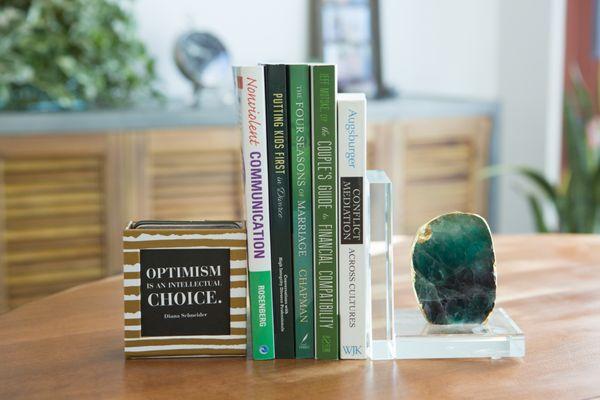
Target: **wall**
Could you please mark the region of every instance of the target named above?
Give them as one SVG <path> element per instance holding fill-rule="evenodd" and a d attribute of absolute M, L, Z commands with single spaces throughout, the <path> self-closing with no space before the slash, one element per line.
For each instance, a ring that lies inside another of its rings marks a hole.
<path fill-rule="evenodd" d="M 176 38 L 182 33 L 191 29 L 207 31 L 216 35 L 230 52 L 234 64 L 254 64 L 258 62 L 295 61 L 304 61 L 309 50 L 308 23 L 308 4 L 306 0 L 288 0 L 284 2 L 275 0 L 264 0 L 259 2 L 235 0 L 200 1 L 188 0 L 177 0 L 166 3 L 160 0 L 137 0 L 134 5 L 141 38 L 147 43 L 152 54 L 156 57 L 158 72 L 163 81 L 162 88 L 169 97 L 179 98 L 189 96 L 191 90 L 188 82 L 180 73 L 173 61 L 173 48 Z"/>
<path fill-rule="evenodd" d="M 381 4 L 382 46 L 384 57 L 384 74 L 386 81 L 404 92 L 414 92 L 485 99 L 495 99 L 497 95 L 497 68 L 498 0 L 456 0 L 450 1 L 428 0 L 382 0 Z"/>
<path fill-rule="evenodd" d="M 435 0 L 381 0 L 381 29 L 384 77 L 389 84 L 403 92 L 432 93 L 441 95 L 493 99 L 497 97 L 497 50 L 497 10 L 499 0 L 455 0 L 451 2 L 442 2 Z M 221 0 L 208 4 L 191 0 L 178 0 L 171 2 L 167 8 L 161 0 L 137 0 L 134 5 L 141 37 L 148 45 L 151 52 L 158 60 L 158 71 L 163 80 L 164 90 L 172 97 L 188 96 L 189 86 L 172 62 L 173 44 L 177 36 L 188 29 L 195 28 L 211 32 L 221 39 L 230 51 L 235 63 L 255 63 L 259 61 L 306 61 L 309 50 L 309 0 L 286 0 L 284 7 L 280 1 L 268 0 L 257 3 L 235 0 Z"/>
<path fill-rule="evenodd" d="M 501 119 L 496 137 L 498 161 L 507 164 L 525 164 L 545 171 L 555 178 L 558 174 L 560 147 L 560 129 L 562 68 L 561 47 L 564 40 L 564 0 L 380 0 L 384 80 L 401 93 L 419 93 L 500 101 L 502 109 Z M 190 87 L 172 62 L 173 44 L 179 34 L 190 28 L 206 30 L 217 35 L 231 52 L 234 63 L 255 63 L 261 61 L 303 61 L 307 59 L 309 44 L 309 0 L 299 0 L 250 2 L 238 0 L 221 0 L 211 3 L 188 0 L 175 0 L 167 6 L 161 0 L 138 0 L 134 5 L 142 37 L 158 60 L 158 69 L 166 93 L 173 98 L 189 97 Z M 520 184 L 513 178 L 501 178 L 495 203 L 498 217 L 497 232 L 527 232 L 533 229 L 526 203 L 515 186 Z"/>
<path fill-rule="evenodd" d="M 530 166 L 544 172 L 546 176 L 555 181 L 559 177 L 562 122 L 562 96 L 566 0 L 501 0 L 499 10 L 498 95 L 502 108 L 500 124 L 500 160 L 505 163 Z M 502 232 L 531 232 L 533 225 L 530 211 L 522 195 L 531 190 L 531 186 L 514 177 L 503 177 L 500 182 L 498 205 L 499 223 L 498 230 Z"/>

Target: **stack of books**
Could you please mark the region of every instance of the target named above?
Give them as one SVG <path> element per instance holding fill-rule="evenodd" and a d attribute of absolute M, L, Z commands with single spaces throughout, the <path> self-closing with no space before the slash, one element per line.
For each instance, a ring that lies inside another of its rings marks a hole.
<path fill-rule="evenodd" d="M 366 102 L 364 94 L 337 94 L 336 66 L 319 64 L 267 65 L 233 67 L 243 138 L 243 151 L 248 248 L 249 288 L 252 352 L 255 359 L 291 358 L 348 359 L 366 358 L 369 352 L 367 291 L 368 287 L 368 253 L 364 223 L 366 180 Z"/>

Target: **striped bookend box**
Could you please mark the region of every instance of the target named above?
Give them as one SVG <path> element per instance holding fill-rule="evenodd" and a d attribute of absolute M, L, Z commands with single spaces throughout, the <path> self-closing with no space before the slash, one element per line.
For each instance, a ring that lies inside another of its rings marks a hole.
<path fill-rule="evenodd" d="M 123 238 L 124 258 L 124 303 L 125 357 L 130 358 L 145 357 L 246 356 L 246 290 L 247 268 L 246 231 L 244 222 L 174 221 L 139 221 L 130 223 L 125 230 Z"/>

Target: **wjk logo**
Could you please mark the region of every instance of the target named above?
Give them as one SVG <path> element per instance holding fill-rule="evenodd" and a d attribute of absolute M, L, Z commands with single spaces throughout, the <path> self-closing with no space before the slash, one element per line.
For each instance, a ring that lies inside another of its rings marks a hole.
<path fill-rule="evenodd" d="M 362 354 L 362 346 L 342 346 L 342 351 L 343 349 L 344 354 L 348 355 L 357 356 L 361 356 Z"/>
<path fill-rule="evenodd" d="M 266 355 L 269 351 L 269 346 L 267 345 L 261 345 L 259 348 L 259 353 L 263 355 Z"/>

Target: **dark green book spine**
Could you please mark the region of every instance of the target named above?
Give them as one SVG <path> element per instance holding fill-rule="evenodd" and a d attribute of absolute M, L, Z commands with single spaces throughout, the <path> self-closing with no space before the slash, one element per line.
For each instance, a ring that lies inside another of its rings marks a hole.
<path fill-rule="evenodd" d="M 336 84 L 335 65 L 314 65 L 311 69 L 312 95 L 313 198 L 314 216 L 315 300 L 316 359 L 339 359 L 339 322 L 337 292 L 337 216 L 337 173 Z"/>
<path fill-rule="evenodd" d="M 272 269 L 275 334 L 275 358 L 295 358 L 293 291 L 292 244 L 289 142 L 289 134 L 286 65 L 265 65 L 265 82 L 267 125 L 267 145 L 269 177 L 269 191 Z"/>
<path fill-rule="evenodd" d="M 310 88 L 310 73 L 308 65 L 289 65 L 288 70 L 288 86 L 290 130 L 292 221 L 294 284 L 295 338 L 296 358 L 314 358 L 314 321 L 313 264 L 312 200 L 311 149 Z"/>

